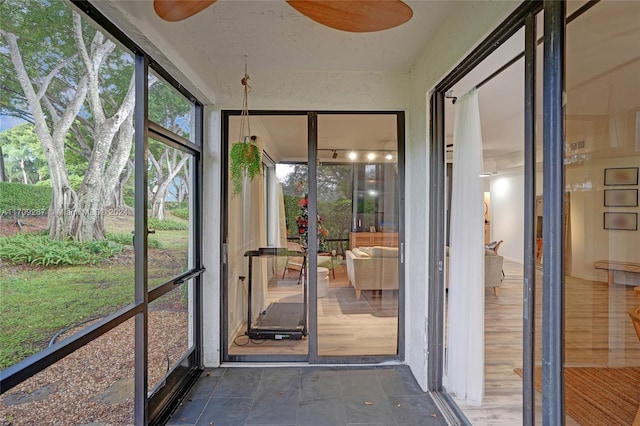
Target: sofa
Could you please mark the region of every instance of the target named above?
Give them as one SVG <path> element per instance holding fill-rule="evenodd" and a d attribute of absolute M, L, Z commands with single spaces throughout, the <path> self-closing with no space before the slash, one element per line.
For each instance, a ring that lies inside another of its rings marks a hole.
<path fill-rule="evenodd" d="M 497 297 L 499 296 L 500 287 L 503 279 L 503 264 L 504 260 L 503 256 L 498 255 L 494 250 L 489 249 L 485 249 L 485 257 L 484 278 L 485 288 L 493 288 L 494 295 Z M 446 266 L 448 272 L 449 270 L 449 251 L 447 246 L 446 253 Z M 447 289 L 448 287 L 448 273 L 447 275 Z"/>
<path fill-rule="evenodd" d="M 345 256 L 347 268 L 347 273 L 350 285 L 354 287 L 356 294 L 356 298 L 360 300 L 361 290 L 377 290 L 398 289 L 398 247 L 373 246 L 375 247 L 364 247 L 354 248 L 346 251 Z"/>

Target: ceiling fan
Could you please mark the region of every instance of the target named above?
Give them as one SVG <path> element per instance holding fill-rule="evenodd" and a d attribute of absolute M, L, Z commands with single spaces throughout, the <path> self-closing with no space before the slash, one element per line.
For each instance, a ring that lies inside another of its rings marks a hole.
<path fill-rule="evenodd" d="M 384 30 L 398 26 L 408 21 L 413 15 L 413 11 L 407 4 L 400 0 L 287 0 L 288 4 L 302 14 L 321 24 L 332 28 L 349 32 L 371 32 Z M 217 0 L 154 0 L 154 9 L 159 17 L 168 21 L 180 21 L 196 14 L 213 4 Z"/>

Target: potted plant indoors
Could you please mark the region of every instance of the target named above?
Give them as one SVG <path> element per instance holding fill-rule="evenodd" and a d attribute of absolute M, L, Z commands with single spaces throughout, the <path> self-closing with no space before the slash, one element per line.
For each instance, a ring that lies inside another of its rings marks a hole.
<path fill-rule="evenodd" d="M 242 190 L 244 177 L 246 176 L 251 180 L 262 171 L 262 157 L 260 148 L 256 143 L 256 136 L 251 136 L 248 140 L 237 142 L 232 145 L 230 152 L 230 171 L 233 190 L 233 195 L 239 195 Z"/>
<path fill-rule="evenodd" d="M 232 192 L 234 196 L 239 195 L 242 191 L 243 183 L 245 176 L 251 180 L 262 171 L 262 153 L 260 147 L 256 144 L 257 137 L 251 134 L 248 109 L 248 94 L 251 89 L 249 82 L 250 79 L 245 67 L 245 74 L 241 80 L 244 89 L 241 116 L 239 141 L 233 144 L 230 151 L 230 172 L 232 185 L 233 187 Z"/>

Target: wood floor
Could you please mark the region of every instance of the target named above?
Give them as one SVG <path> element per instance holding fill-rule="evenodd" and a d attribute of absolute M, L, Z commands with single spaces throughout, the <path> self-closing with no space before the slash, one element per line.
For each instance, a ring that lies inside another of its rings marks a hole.
<path fill-rule="evenodd" d="M 640 345 L 626 311 L 639 303 L 631 286 L 613 286 L 609 288 L 606 283 L 586 281 L 570 277 L 565 277 L 565 366 L 598 366 L 607 367 L 640 366 Z M 505 279 L 502 284 L 500 298 L 495 298 L 489 290 L 486 294 L 485 311 L 485 397 L 482 406 L 472 406 L 460 400 L 455 400 L 473 425 L 522 425 L 522 380 L 513 370 L 517 367 L 522 367 L 522 266 L 514 262 L 505 261 Z M 539 283 L 537 292 L 536 317 L 536 330 L 541 330 L 541 292 Z M 537 332 L 536 347 L 536 361 L 540 365 L 541 335 Z M 541 424 L 541 400 L 538 392 L 536 423 Z M 575 421 L 567 417 L 566 425 L 577 425 Z"/>
<path fill-rule="evenodd" d="M 335 277 L 330 270 L 328 295 L 318 299 L 318 355 L 323 356 L 355 356 L 386 355 L 393 356 L 397 354 L 398 303 L 397 298 L 398 292 L 393 290 L 377 291 L 363 291 L 360 299 L 356 299 L 354 288 L 349 285 L 344 264 L 335 266 Z M 308 340 L 270 340 L 250 341 L 243 334 L 244 328 L 229 346 L 229 355 L 266 355 L 289 354 L 303 355 L 308 353 Z M 284 280 L 275 280 L 269 284 L 267 302 L 302 302 L 302 287 L 297 285 L 298 271 L 294 270 L 287 273 Z"/>

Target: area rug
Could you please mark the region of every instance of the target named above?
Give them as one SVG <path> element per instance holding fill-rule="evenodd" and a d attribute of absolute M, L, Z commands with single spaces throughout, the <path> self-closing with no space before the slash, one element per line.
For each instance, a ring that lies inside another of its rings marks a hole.
<path fill-rule="evenodd" d="M 633 367 L 617 368 L 570 367 L 564 369 L 565 375 L 565 399 L 566 413 L 582 426 L 595 426 L 632 425 L 637 411 L 640 406 L 640 368 Z M 535 386 L 538 391 L 542 390 L 541 367 L 535 367 Z M 522 377 L 522 368 L 513 369 L 518 375 Z"/>

